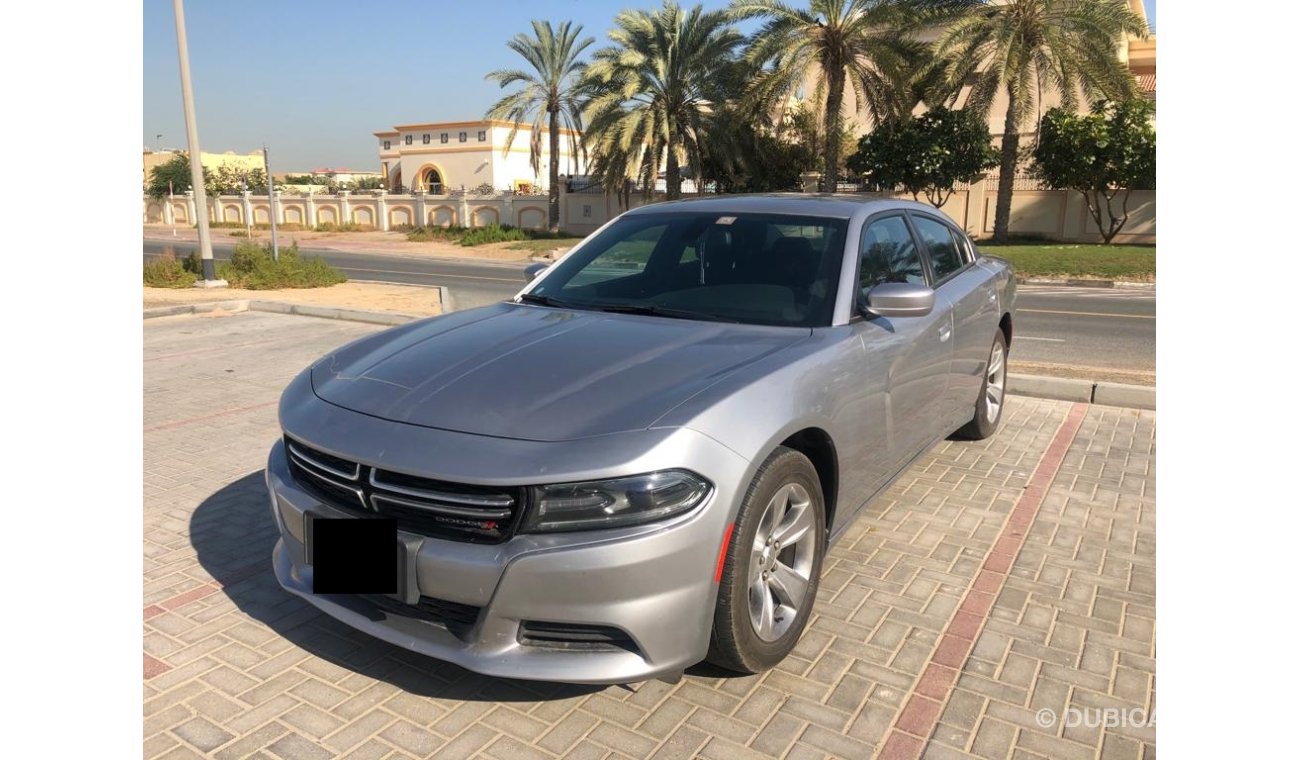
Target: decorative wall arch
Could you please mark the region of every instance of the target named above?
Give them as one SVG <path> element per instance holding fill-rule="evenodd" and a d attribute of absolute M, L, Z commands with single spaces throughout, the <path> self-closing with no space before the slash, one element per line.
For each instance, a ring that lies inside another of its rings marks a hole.
<path fill-rule="evenodd" d="M 236 204 L 225 204 L 222 208 L 222 221 L 243 222 L 242 207 Z"/>
<path fill-rule="evenodd" d="M 151 202 L 146 206 L 145 217 L 146 223 L 155 223 L 163 221 L 163 208 L 159 203 Z"/>
<path fill-rule="evenodd" d="M 547 209 L 541 207 L 531 206 L 520 208 L 517 214 L 517 219 L 516 226 L 525 229 L 545 229 L 547 222 Z"/>
<path fill-rule="evenodd" d="M 357 207 L 352 210 L 352 222 L 359 225 L 374 226 L 375 221 L 374 217 L 374 213 L 372 209 L 368 207 Z"/>
<path fill-rule="evenodd" d="M 499 224 L 500 218 L 499 214 L 496 208 L 483 206 L 475 209 L 471 215 L 473 222 L 471 226 L 478 227 L 488 226 L 492 224 Z"/>
<path fill-rule="evenodd" d="M 431 226 L 451 227 L 457 224 L 457 215 L 455 209 L 450 206 L 444 205 L 440 205 L 429 210 L 428 215 L 428 221 Z"/>
<path fill-rule="evenodd" d="M 187 204 L 183 202 L 172 202 L 173 218 L 176 223 L 189 223 L 188 210 Z"/>
<path fill-rule="evenodd" d="M 285 223 L 298 224 L 304 224 L 305 214 L 301 206 L 295 205 L 288 205 L 283 208 Z"/>
<path fill-rule="evenodd" d="M 445 194 L 449 182 L 447 174 L 440 166 L 432 162 L 428 162 L 421 165 L 412 179 L 411 192 L 417 192 L 422 189 L 428 194 Z M 429 181 L 431 172 L 436 174 L 437 183 L 435 188 Z"/>
<path fill-rule="evenodd" d="M 270 224 L 270 211 L 268 206 L 262 205 L 253 206 L 253 221 L 257 224 Z"/>
<path fill-rule="evenodd" d="M 390 228 L 413 224 L 413 215 L 410 209 L 406 207 L 396 207 L 389 210 L 389 224 Z"/>
<path fill-rule="evenodd" d="M 336 224 L 338 220 L 336 209 L 332 206 L 320 206 L 317 211 L 317 218 L 318 224 Z"/>

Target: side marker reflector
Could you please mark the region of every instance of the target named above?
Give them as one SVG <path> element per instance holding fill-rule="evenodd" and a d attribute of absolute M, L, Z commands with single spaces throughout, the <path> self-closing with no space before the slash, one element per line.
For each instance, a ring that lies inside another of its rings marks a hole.
<path fill-rule="evenodd" d="M 730 523 L 727 527 L 724 534 L 715 572 L 715 583 L 720 583 L 727 552 L 734 527 L 734 523 Z"/>

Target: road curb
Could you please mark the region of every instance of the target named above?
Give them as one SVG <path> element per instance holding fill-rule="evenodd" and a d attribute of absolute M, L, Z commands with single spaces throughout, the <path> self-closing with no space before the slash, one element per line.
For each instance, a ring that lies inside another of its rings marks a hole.
<path fill-rule="evenodd" d="M 394 326 L 434 315 L 418 315 L 395 312 L 328 307 L 263 300 L 231 300 L 178 305 L 145 309 L 143 315 L 144 319 L 218 312 L 222 311 L 233 313 L 248 311 L 257 311 Z"/>
<path fill-rule="evenodd" d="M 1156 291 L 1156 283 L 1103 280 L 1031 278 L 1017 278 L 1017 282 L 1021 284 L 1062 286 L 1087 288 L 1108 289 L 1146 290 Z"/>
<path fill-rule="evenodd" d="M 1156 387 L 1081 379 L 1009 373 L 1007 377 L 1007 389 L 1009 393 L 1027 396 L 1152 410 L 1156 409 Z"/>
<path fill-rule="evenodd" d="M 259 311 L 387 325 L 397 325 L 434 315 L 419 315 L 377 310 L 364 310 L 301 304 L 260 299 L 241 299 L 174 305 L 144 309 L 143 315 L 145 319 L 226 311 L 232 313 L 247 311 Z M 403 286 L 439 290 L 441 315 L 456 311 L 456 303 L 448 287 L 439 285 L 399 284 Z M 360 280 L 355 282 L 379 282 Z M 380 283 L 390 285 L 395 283 Z"/>

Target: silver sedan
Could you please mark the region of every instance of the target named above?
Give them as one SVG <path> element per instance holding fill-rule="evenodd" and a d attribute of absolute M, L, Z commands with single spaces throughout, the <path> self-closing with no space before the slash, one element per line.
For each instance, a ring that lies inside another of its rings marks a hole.
<path fill-rule="evenodd" d="M 771 668 L 792 650 L 810 619 L 825 553 L 848 526 L 916 458 L 944 437 L 984 438 L 996 432 L 1002 413 L 1016 292 L 1009 264 L 980 254 L 962 229 L 932 207 L 910 202 L 782 195 L 730 196 L 644 206 L 619 216 L 539 274 L 512 301 L 415 322 L 363 338 L 323 358 L 293 380 L 280 401 L 282 436 L 270 453 L 266 474 L 280 536 L 273 563 L 280 583 L 327 613 L 381 639 L 479 672 L 504 677 L 612 684 L 673 676 L 702 659 L 741 673 Z"/>

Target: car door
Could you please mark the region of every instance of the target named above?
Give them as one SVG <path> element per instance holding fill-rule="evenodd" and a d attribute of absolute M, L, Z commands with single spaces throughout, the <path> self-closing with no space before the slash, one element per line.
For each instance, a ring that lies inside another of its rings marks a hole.
<path fill-rule="evenodd" d="M 936 292 L 936 303 L 943 300 L 952 312 L 953 328 L 951 373 L 943 406 L 951 429 L 969 420 L 972 416 L 998 321 L 997 290 L 990 273 L 975 265 L 973 250 L 964 234 L 936 216 L 918 212 L 909 212 L 919 240 L 929 262 Z"/>
<path fill-rule="evenodd" d="M 853 324 L 864 345 L 865 381 L 881 383 L 883 430 L 865 431 L 865 438 L 883 442 L 884 448 L 867 467 L 878 467 L 876 487 L 881 485 L 944 431 L 935 413 L 946 392 L 951 360 L 952 313 L 941 299 L 936 299 L 935 307 L 929 315 L 912 317 L 866 316 Z M 858 276 L 859 297 L 864 299 L 872 287 L 889 281 L 929 285 L 929 276 L 904 213 L 896 212 L 873 218 L 864 226 L 860 242 Z"/>

